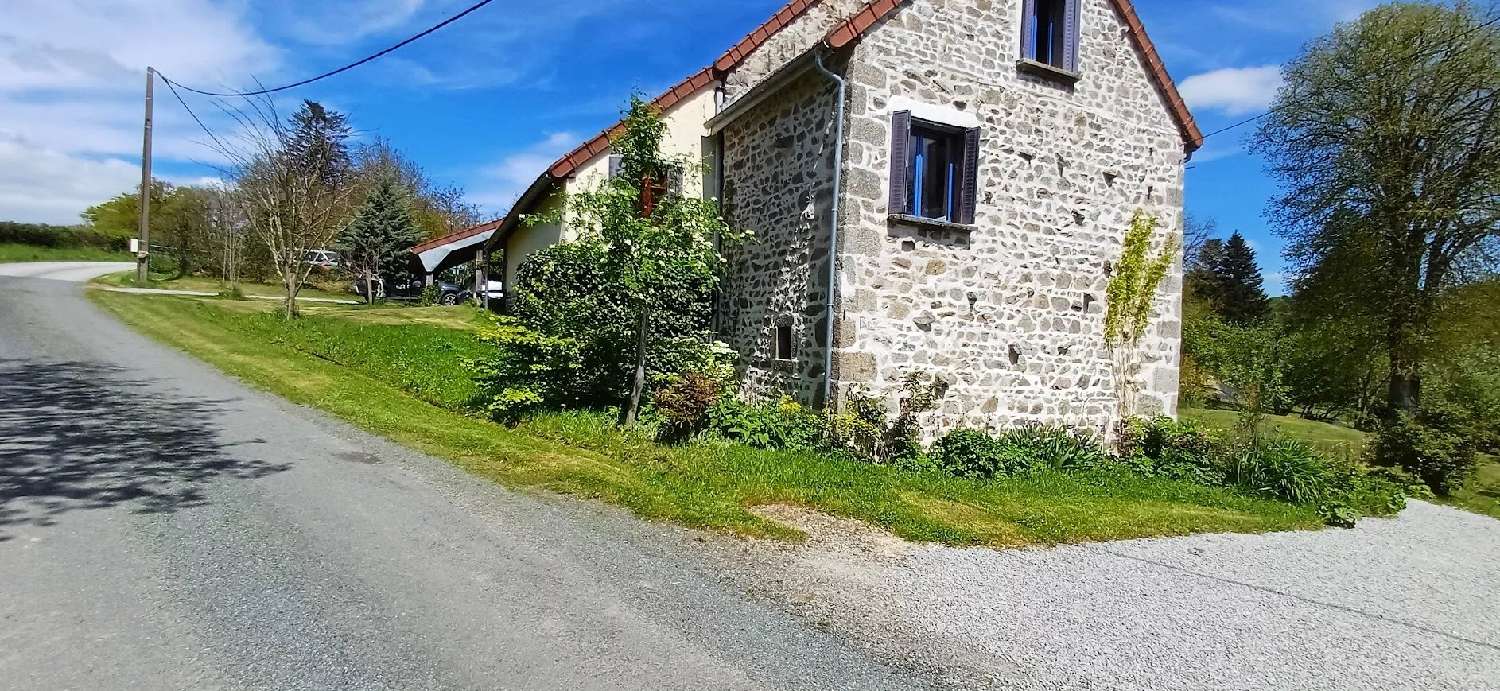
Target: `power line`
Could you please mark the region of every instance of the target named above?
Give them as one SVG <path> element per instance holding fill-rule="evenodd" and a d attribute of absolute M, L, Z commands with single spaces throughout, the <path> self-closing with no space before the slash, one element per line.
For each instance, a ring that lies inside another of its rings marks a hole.
<path fill-rule="evenodd" d="M 215 92 L 198 89 L 171 80 L 164 74 L 156 72 L 169 86 L 175 84 L 185 90 L 205 96 L 218 97 L 251 97 L 279 92 L 305 85 L 339 74 L 380 58 L 439 30 L 492 3 L 495 0 L 482 0 L 462 11 L 425 30 L 387 48 L 356 61 L 312 77 L 281 86 L 244 92 Z"/>
<path fill-rule="evenodd" d="M 1263 119 L 1275 113 L 1278 109 L 1273 107 L 1264 112 L 1201 136 L 1199 140 L 1200 144 L 1211 137 L 1224 133 Z M 1495 17 L 1475 26 L 1454 37 L 1447 42 L 1450 46 L 1490 26 L 1500 23 L 1500 14 Z M 1417 60 L 1433 57 L 1449 46 L 1443 46 L 1436 52 L 1424 55 L 1419 52 L 1406 57 L 1402 62 Z M 1393 67 L 1397 65 L 1397 61 L 1388 62 L 1384 67 Z"/>
<path fill-rule="evenodd" d="M 224 153 L 230 150 L 225 145 L 188 105 L 177 90 L 173 82 L 165 78 L 165 76 L 157 73 L 162 79 L 179 103 L 199 126 Z"/>

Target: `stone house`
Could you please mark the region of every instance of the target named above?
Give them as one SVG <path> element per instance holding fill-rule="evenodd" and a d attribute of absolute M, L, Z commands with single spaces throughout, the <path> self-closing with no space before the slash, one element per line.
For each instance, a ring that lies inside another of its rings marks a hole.
<path fill-rule="evenodd" d="M 719 59 L 655 100 L 668 124 L 668 153 L 704 157 L 706 174 L 685 182 L 692 190 L 720 198 L 731 225 L 754 232 L 756 241 L 732 253 L 717 314 L 720 337 L 745 356 L 747 396 L 792 396 L 810 405 L 836 404 L 854 386 L 887 398 L 894 409 L 907 374 L 941 378 L 949 387 L 928 431 L 1045 421 L 1107 432 L 1119 415 L 1115 361 L 1104 333 L 1106 287 L 1130 222 L 1138 210 L 1158 218 L 1157 249 L 1181 238 L 1184 164 L 1202 137 L 1128 0 L 794 0 Z M 558 204 L 563 194 L 608 175 L 610 131 L 584 144 L 544 172 L 495 231 L 488 248 L 505 250 L 506 281 L 532 249 L 571 238 L 566 219 L 556 227 L 526 226 L 524 215 Z M 1176 413 L 1182 274 L 1180 256 L 1158 295 L 1133 381 L 1145 413 Z"/>

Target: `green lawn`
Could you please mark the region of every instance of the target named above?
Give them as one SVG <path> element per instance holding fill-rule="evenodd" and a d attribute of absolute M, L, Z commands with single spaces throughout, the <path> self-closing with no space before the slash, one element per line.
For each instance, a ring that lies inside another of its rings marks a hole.
<path fill-rule="evenodd" d="M 1210 532 L 1250 532 L 1316 528 L 1323 524 L 1313 509 L 1245 496 L 1231 490 L 1124 475 L 1065 476 L 1055 475 L 987 482 L 912 473 L 817 455 L 764 451 L 730 443 L 669 447 L 620 431 L 596 413 L 554 413 L 512 429 L 461 413 L 469 387 L 462 360 L 478 348 L 467 329 L 421 322 L 419 309 L 406 310 L 414 319 L 403 325 L 390 324 L 392 311 L 371 322 L 368 309 L 340 308 L 310 314 L 292 327 L 238 302 L 90 292 L 95 301 L 144 333 L 189 352 L 258 387 L 303 404 L 316 406 L 360 427 L 450 461 L 468 471 L 518 489 L 551 491 L 612 502 L 645 517 L 757 536 L 797 538 L 798 532 L 750 512 L 754 506 L 779 503 L 800 505 L 866 521 L 910 539 L 998 546 L 1064 543 Z M 462 312 L 447 316 L 468 325 Z"/>
<path fill-rule="evenodd" d="M 13 243 L 0 243 L 0 263 L 11 262 L 54 261 L 134 261 L 134 256 L 126 252 L 115 252 L 93 247 L 50 247 Z"/>
<path fill-rule="evenodd" d="M 1500 459 L 1482 455 L 1475 476 L 1463 489 L 1444 499 L 1445 503 L 1500 519 Z"/>
<path fill-rule="evenodd" d="M 1326 451 L 1335 452 L 1346 452 L 1356 457 L 1364 448 L 1366 434 L 1359 430 L 1344 426 L 1309 420 L 1300 417 L 1268 415 L 1264 418 L 1267 428 L 1279 434 L 1302 440 Z M 1182 409 L 1179 414 L 1183 420 L 1195 422 L 1207 427 L 1223 429 L 1235 429 L 1240 412 L 1230 410 Z"/>
<path fill-rule="evenodd" d="M 199 276 L 186 276 L 174 279 L 151 278 L 147 286 L 151 288 L 168 289 L 216 293 L 227 290 L 226 285 L 218 279 Z M 284 294 L 284 290 L 280 283 L 259 283 L 243 281 L 239 285 L 243 295 L 266 298 L 281 298 Z M 326 286 L 323 290 L 313 286 L 303 287 L 298 297 L 343 300 L 355 300 L 359 298 L 351 293 L 331 290 L 332 286 Z M 95 279 L 99 283 L 110 286 L 129 287 L 137 287 L 134 272 L 125 272 Z"/>

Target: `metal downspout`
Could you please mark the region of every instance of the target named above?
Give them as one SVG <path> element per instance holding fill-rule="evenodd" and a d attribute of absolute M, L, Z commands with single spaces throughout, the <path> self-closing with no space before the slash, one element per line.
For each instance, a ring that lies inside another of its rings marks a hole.
<path fill-rule="evenodd" d="M 825 407 L 833 406 L 833 365 L 837 278 L 837 264 L 839 236 L 839 215 L 842 190 L 841 183 L 843 159 L 846 82 L 844 78 L 826 68 L 823 61 L 824 53 L 820 51 L 814 54 L 815 65 L 818 70 L 837 85 L 833 187 L 831 210 L 827 280 L 827 301 L 825 321 L 825 349 L 823 403 Z"/>

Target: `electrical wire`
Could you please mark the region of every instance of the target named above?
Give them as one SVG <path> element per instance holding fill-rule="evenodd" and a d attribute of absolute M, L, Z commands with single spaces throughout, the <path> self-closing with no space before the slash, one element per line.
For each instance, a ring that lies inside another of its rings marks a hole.
<path fill-rule="evenodd" d="M 159 71 L 156 72 L 169 86 L 173 84 L 187 91 L 210 97 L 250 97 L 270 94 L 291 89 L 313 83 L 339 74 L 373 61 L 382 57 L 431 34 L 494 2 L 494 0 L 481 0 L 460 12 L 425 30 L 387 48 L 356 61 L 309 78 L 277 87 L 241 92 L 215 92 L 195 88 L 173 81 Z"/>
<path fill-rule="evenodd" d="M 221 152 L 226 152 L 230 150 L 199 117 L 188 105 L 172 82 L 162 77 L 164 82 L 179 103 L 188 113 L 197 124 L 212 140 L 219 148 Z"/>

